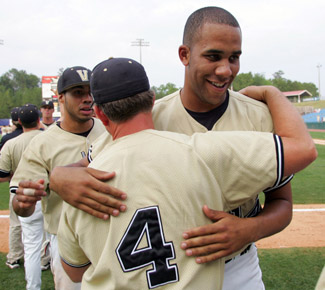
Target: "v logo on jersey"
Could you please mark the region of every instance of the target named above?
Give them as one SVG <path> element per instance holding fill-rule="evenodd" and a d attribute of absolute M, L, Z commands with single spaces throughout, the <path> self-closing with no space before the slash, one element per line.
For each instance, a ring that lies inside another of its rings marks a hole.
<path fill-rule="evenodd" d="M 82 81 L 89 81 L 88 75 L 88 71 L 86 70 L 76 70 L 76 71 L 79 75 Z"/>

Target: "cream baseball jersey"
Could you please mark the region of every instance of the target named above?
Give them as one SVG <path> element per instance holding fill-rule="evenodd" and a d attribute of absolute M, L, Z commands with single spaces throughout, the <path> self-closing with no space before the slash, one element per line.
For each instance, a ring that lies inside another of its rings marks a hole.
<path fill-rule="evenodd" d="M 50 191 L 47 186 L 49 182 L 49 176 L 52 170 L 56 166 L 62 166 L 79 161 L 82 157 L 86 156 L 90 145 L 105 129 L 101 122 L 97 119 L 94 119 L 94 125 L 87 137 L 82 136 L 65 131 L 56 125 L 50 127 L 31 141 L 24 153 L 17 169 L 10 183 L 10 190 L 14 192 L 21 180 L 31 180 L 36 181 L 40 179 L 45 179 L 45 187 L 48 193 L 47 196 L 42 198 L 42 209 L 44 217 L 44 227 L 46 231 L 52 234 L 56 234 L 60 217 L 63 202 L 60 196 L 53 191 Z"/>
<path fill-rule="evenodd" d="M 181 233 L 187 229 L 212 222 L 201 213 L 204 203 L 217 210 L 229 210 L 237 207 L 246 200 L 254 197 L 265 188 L 272 186 L 281 179 L 281 158 L 282 147 L 280 138 L 270 133 L 244 132 L 211 132 L 190 136 L 168 132 L 162 132 L 154 130 L 145 130 L 107 143 L 92 161 L 90 167 L 106 171 L 116 171 L 116 176 L 110 184 L 128 193 L 127 205 L 129 209 L 118 217 L 103 221 L 73 207 L 65 203 L 58 234 L 60 254 L 66 263 L 74 267 L 80 267 L 92 263 L 83 276 L 82 289 L 149 289 L 160 287 L 159 289 L 221 289 L 223 280 L 224 259 L 201 265 L 195 264 L 195 259 L 187 257 L 180 247 L 182 240 Z"/>
<path fill-rule="evenodd" d="M 27 146 L 31 140 L 33 138 L 37 135 L 43 131 L 37 130 L 33 130 L 23 133 L 15 138 L 8 140 L 5 144 L 0 153 L 0 176 L 4 177 L 9 176 L 11 172 L 15 172 L 17 168 L 21 158 L 22 153 Z"/>

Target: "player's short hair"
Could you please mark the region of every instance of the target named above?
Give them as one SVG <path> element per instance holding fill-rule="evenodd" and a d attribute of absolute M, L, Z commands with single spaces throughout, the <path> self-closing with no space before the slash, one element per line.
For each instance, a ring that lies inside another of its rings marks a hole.
<path fill-rule="evenodd" d="M 135 116 L 139 113 L 144 112 L 151 112 L 154 100 L 154 92 L 151 90 L 149 90 L 126 98 L 111 102 L 99 104 L 96 104 L 105 114 L 109 119 L 116 123 L 121 123 L 127 121 Z"/>
<path fill-rule="evenodd" d="M 184 28 L 183 39 L 183 44 L 189 47 L 195 42 L 197 37 L 200 35 L 200 31 L 204 24 L 208 23 L 217 24 L 223 24 L 231 26 L 240 28 L 239 24 L 235 17 L 229 12 L 223 8 L 210 6 L 211 7 L 205 7 L 197 10 L 190 15 L 186 23 Z"/>
<path fill-rule="evenodd" d="M 34 121 L 30 123 L 26 123 L 21 121 L 22 127 L 27 128 L 36 128 L 38 125 L 38 120 Z"/>

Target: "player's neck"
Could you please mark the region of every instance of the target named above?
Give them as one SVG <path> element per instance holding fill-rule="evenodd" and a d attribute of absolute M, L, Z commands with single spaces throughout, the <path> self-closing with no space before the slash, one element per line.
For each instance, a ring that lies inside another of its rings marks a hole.
<path fill-rule="evenodd" d="M 226 96 L 226 95 L 222 98 L 216 103 L 215 104 L 211 104 L 200 99 L 189 87 L 185 85 L 183 89 L 181 90 L 180 94 L 182 103 L 185 108 L 193 112 L 198 112 L 196 113 L 203 112 L 207 112 L 212 110 L 222 105 L 225 100 Z"/>
<path fill-rule="evenodd" d="M 131 119 L 125 122 L 117 124 L 112 122 L 106 127 L 109 132 L 112 136 L 113 140 L 129 135 L 145 130 L 150 129 L 154 129 L 154 126 L 151 112 L 149 113 L 140 113 Z"/>
<path fill-rule="evenodd" d="M 91 129 L 93 125 L 94 122 L 92 118 L 86 121 L 82 122 L 78 122 L 70 118 L 67 114 L 60 124 L 60 127 L 64 130 L 68 132 L 75 133 L 82 133 L 87 131 Z"/>
<path fill-rule="evenodd" d="M 42 122 L 45 124 L 51 124 L 55 121 L 54 120 L 52 116 L 50 117 L 43 117 Z"/>

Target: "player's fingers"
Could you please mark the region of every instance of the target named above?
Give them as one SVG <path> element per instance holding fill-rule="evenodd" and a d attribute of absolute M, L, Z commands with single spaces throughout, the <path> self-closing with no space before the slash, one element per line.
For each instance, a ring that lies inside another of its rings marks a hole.
<path fill-rule="evenodd" d="M 84 198 L 84 199 L 80 201 L 85 204 L 91 208 L 96 211 L 100 211 L 100 212 L 109 214 L 110 215 L 117 216 L 120 212 L 124 212 L 126 209 L 126 205 L 120 201 L 113 198 L 107 195 L 99 193 L 97 193 L 97 197 L 96 200 L 95 200 L 91 198 Z"/>
<path fill-rule="evenodd" d="M 28 187 L 20 187 L 16 190 L 16 194 L 19 195 L 28 195 L 37 196 L 39 197 L 46 196 L 46 192 L 44 190 L 36 189 L 35 189 L 31 187 L 27 188 Z"/>
<path fill-rule="evenodd" d="M 183 233 L 183 238 L 186 239 L 202 236 L 210 235 L 212 234 L 221 233 L 225 231 L 225 226 L 222 224 L 215 223 L 207 225 L 206 225 L 190 229 L 184 232 Z"/>
<path fill-rule="evenodd" d="M 104 181 L 106 181 L 115 177 L 115 172 L 108 172 L 99 170 L 92 168 L 87 168 L 88 173 L 95 178 Z"/>
<path fill-rule="evenodd" d="M 40 182 L 44 182 L 44 180 L 39 180 L 38 182 L 30 181 L 20 181 L 19 184 L 19 188 L 32 188 L 42 190 L 44 190 L 44 185 Z"/>
<path fill-rule="evenodd" d="M 113 197 L 118 198 L 124 200 L 127 198 L 127 194 L 117 188 L 113 187 L 106 183 L 95 179 L 95 180 L 92 186 L 90 187 L 97 191 L 101 193 L 102 193 L 113 196 Z"/>
<path fill-rule="evenodd" d="M 226 213 L 222 211 L 219 211 L 211 209 L 206 205 L 203 206 L 203 211 L 206 216 L 211 220 L 215 222 L 223 218 L 224 218 Z"/>
<path fill-rule="evenodd" d="M 106 220 L 108 219 L 110 215 L 106 213 L 105 213 L 95 210 L 87 205 L 85 204 L 79 204 L 78 208 L 83 211 L 97 218 L 101 219 Z"/>
<path fill-rule="evenodd" d="M 220 258 L 224 256 L 225 249 L 223 244 L 215 243 L 217 244 L 213 244 L 201 247 L 186 249 L 185 253 L 186 253 L 187 256 L 200 257 L 204 257 L 203 260 L 210 260 L 211 258 L 212 257 L 207 258 L 206 256 L 212 255 L 216 258 Z"/>
<path fill-rule="evenodd" d="M 212 253 L 208 255 L 200 256 L 195 258 L 196 263 L 201 264 L 211 262 L 221 258 L 225 257 L 229 255 L 230 254 L 225 251 L 221 250 L 214 253 Z"/>

